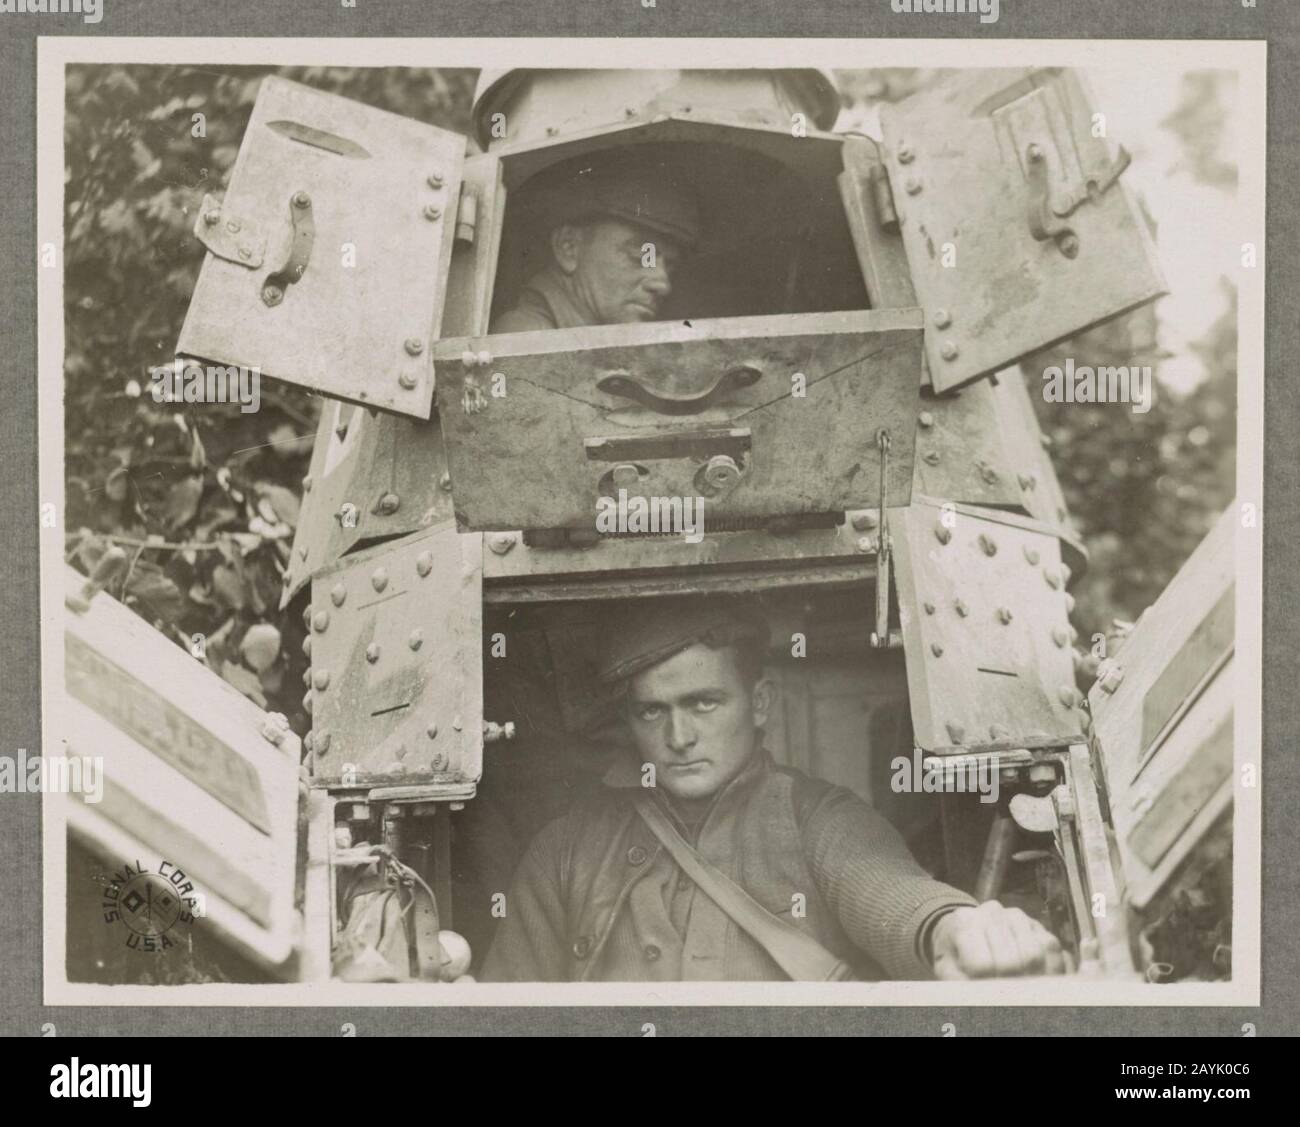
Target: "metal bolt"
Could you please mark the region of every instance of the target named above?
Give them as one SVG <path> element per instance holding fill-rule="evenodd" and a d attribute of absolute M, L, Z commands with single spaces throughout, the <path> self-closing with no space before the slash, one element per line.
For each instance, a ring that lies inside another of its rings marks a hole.
<path fill-rule="evenodd" d="M 205 212 L 203 217 L 205 224 L 212 226 L 217 224 L 220 220 L 221 212 L 217 209 L 210 209 Z"/>
<path fill-rule="evenodd" d="M 304 493 L 310 493 L 312 488 L 313 482 L 311 476 L 307 476 L 302 479 L 302 489 Z"/>
<path fill-rule="evenodd" d="M 226 225 L 228 231 L 232 233 L 238 233 L 241 229 L 241 223 L 236 220 L 229 220 Z"/>
<path fill-rule="evenodd" d="M 441 771 L 445 769 L 447 761 L 446 755 L 442 753 L 438 753 L 431 759 L 431 766 L 434 771 Z"/>
<path fill-rule="evenodd" d="M 980 548 L 986 556 L 993 557 L 997 552 L 997 544 L 987 533 L 981 533 L 978 540 Z"/>
<path fill-rule="evenodd" d="M 405 351 L 412 356 L 417 356 L 421 354 L 423 350 L 423 342 L 418 338 L 410 337 L 405 340 L 404 345 Z"/>
<path fill-rule="evenodd" d="M 301 679 L 304 688 L 311 688 L 311 669 L 304 669 Z"/>
<path fill-rule="evenodd" d="M 478 362 L 476 353 L 469 350 L 464 350 L 461 359 L 462 365 L 466 368 L 472 368 L 476 366 Z"/>
<path fill-rule="evenodd" d="M 327 730 L 323 730 L 314 734 L 314 751 L 318 754 L 324 755 L 329 749 L 331 741 L 331 733 Z"/>
<path fill-rule="evenodd" d="M 915 158 L 915 154 L 911 147 L 905 144 L 900 144 L 897 150 L 897 158 L 900 164 L 907 164 L 912 162 Z"/>
<path fill-rule="evenodd" d="M 413 651 L 418 651 L 421 647 L 423 643 L 423 635 L 421 630 L 417 628 L 411 632 L 408 638 L 408 642 L 409 648 Z"/>
<path fill-rule="evenodd" d="M 425 218 L 430 221 L 435 221 L 439 219 L 442 213 L 440 208 L 432 204 L 428 204 L 424 206 L 422 213 Z"/>
<path fill-rule="evenodd" d="M 303 208 L 309 206 L 310 202 L 310 196 L 304 191 L 298 191 L 293 198 L 293 203 L 296 208 Z"/>
<path fill-rule="evenodd" d="M 302 700 L 302 706 L 305 712 L 309 715 L 311 715 L 313 711 L 313 695 L 309 688 Z"/>
<path fill-rule="evenodd" d="M 933 615 L 935 612 L 935 607 L 933 603 L 927 601 L 923 603 L 923 609 L 927 615 Z"/>
<path fill-rule="evenodd" d="M 999 607 L 996 613 L 998 621 L 1004 625 L 1009 625 L 1013 617 L 1011 610 L 1006 607 Z"/>
<path fill-rule="evenodd" d="M 488 544 L 491 551 L 498 555 L 503 555 L 509 552 L 515 544 L 516 538 L 513 533 L 493 533 L 488 540 Z"/>
<path fill-rule="evenodd" d="M 1077 700 L 1077 690 L 1071 686 L 1061 686 L 1058 692 L 1058 697 L 1061 703 L 1067 707 L 1071 708 L 1075 707 Z"/>
<path fill-rule="evenodd" d="M 322 610 L 315 613 L 312 619 L 312 627 L 315 632 L 324 632 L 328 628 L 329 622 L 329 616 L 328 611 Z"/>
<path fill-rule="evenodd" d="M 445 472 L 440 476 L 439 485 L 440 489 L 444 492 L 450 492 L 452 488 L 452 483 L 449 473 Z"/>
<path fill-rule="evenodd" d="M 493 361 L 493 355 L 484 349 L 477 354 L 477 361 L 480 366 L 486 367 L 491 365 Z"/>
<path fill-rule="evenodd" d="M 940 460 L 940 455 L 938 451 L 931 450 L 924 453 L 922 457 L 925 463 L 932 466 L 939 464 Z"/>
<path fill-rule="evenodd" d="M 324 691 L 328 686 L 330 682 L 330 675 L 327 670 L 321 669 L 313 672 L 312 680 L 315 689 L 319 691 Z"/>
<path fill-rule="evenodd" d="M 1079 241 L 1076 235 L 1072 234 L 1067 234 L 1061 238 L 1058 244 L 1060 250 L 1065 257 L 1072 259 L 1077 256 L 1079 249 Z"/>
<path fill-rule="evenodd" d="M 1023 491 L 1033 491 L 1036 487 L 1036 477 L 1032 474 L 1023 474 L 1018 476 L 1018 480 L 1020 487 Z"/>
<path fill-rule="evenodd" d="M 427 180 L 428 186 L 434 189 L 438 189 L 442 187 L 444 182 L 441 173 L 437 172 L 433 172 L 428 175 Z"/>
<path fill-rule="evenodd" d="M 251 248 L 246 245 L 240 245 L 237 249 L 238 256 L 242 259 L 247 259 L 251 258 Z"/>
<path fill-rule="evenodd" d="M 304 628 L 310 628 L 312 624 L 312 614 L 310 606 L 308 606 L 303 609 L 302 618 Z"/>
<path fill-rule="evenodd" d="M 386 569 L 381 566 L 375 569 L 371 576 L 371 585 L 376 592 L 382 592 L 387 586 L 389 579 Z"/>
<path fill-rule="evenodd" d="M 453 717 L 452 724 L 453 729 L 460 732 L 463 728 L 463 723 L 461 717 L 458 715 Z"/>
<path fill-rule="evenodd" d="M 365 653 L 365 657 L 368 663 L 373 664 L 377 662 L 380 656 L 381 650 L 377 643 L 372 642 L 367 647 Z"/>
<path fill-rule="evenodd" d="M 309 658 L 311 657 L 312 643 L 312 639 L 310 633 L 309 635 L 304 636 L 301 647 L 303 654 Z"/>
<path fill-rule="evenodd" d="M 947 545 L 951 539 L 951 530 L 942 524 L 937 524 L 934 530 L 934 534 L 941 544 Z"/>
<path fill-rule="evenodd" d="M 869 553 L 875 551 L 877 545 L 873 537 L 863 536 L 858 539 L 857 544 L 858 550 L 865 553 Z"/>
<path fill-rule="evenodd" d="M 921 411 L 918 416 L 918 423 L 923 428 L 929 428 L 933 426 L 934 422 L 934 417 L 932 413 L 928 411 Z"/>
<path fill-rule="evenodd" d="M 935 326 L 940 329 L 946 329 L 951 325 L 952 319 L 950 311 L 946 309 L 939 309 L 934 312 L 933 319 Z"/>
<path fill-rule="evenodd" d="M 1011 738 L 1010 729 L 1006 725 L 999 723 L 994 723 L 990 725 L 990 738 L 996 741 L 1005 741 Z"/>
<path fill-rule="evenodd" d="M 1040 554 L 1038 550 L 1032 547 L 1026 545 L 1023 549 L 1024 556 L 1030 565 L 1037 566 L 1040 559 Z"/>
<path fill-rule="evenodd" d="M 872 530 L 878 527 L 879 521 L 877 513 L 873 510 L 866 510 L 854 514 L 851 519 L 852 527 L 857 531 L 865 531 Z"/>
<path fill-rule="evenodd" d="M 942 645 L 937 642 L 933 642 L 930 647 L 931 651 L 935 657 L 941 657 L 944 651 Z"/>
<path fill-rule="evenodd" d="M 418 383 L 418 378 L 414 373 L 408 372 L 403 372 L 398 376 L 399 384 L 403 389 L 408 390 L 414 389 Z"/>
<path fill-rule="evenodd" d="M 1109 695 L 1114 693 L 1120 686 L 1124 678 L 1124 669 L 1119 666 L 1107 661 L 1098 672 L 1098 682 L 1103 692 Z"/>
<path fill-rule="evenodd" d="M 636 116 L 637 112 L 636 107 L 628 105 L 630 106 L 625 106 L 625 116 L 629 118 Z"/>
<path fill-rule="evenodd" d="M 1061 583 L 1061 577 L 1056 571 L 1049 569 L 1044 569 L 1044 577 L 1049 587 L 1055 590 L 1060 589 Z"/>
<path fill-rule="evenodd" d="M 958 745 L 962 744 L 964 740 L 964 727 L 959 723 L 950 721 L 946 723 L 946 728 L 949 738 L 953 744 Z"/>
<path fill-rule="evenodd" d="M 915 195 L 920 193 L 922 189 L 921 181 L 914 177 L 908 177 L 905 183 L 905 190 L 910 195 Z"/>
<path fill-rule="evenodd" d="M 1067 592 L 1065 595 L 1067 614 L 1072 613 L 1075 607 L 1075 597 Z"/>
<path fill-rule="evenodd" d="M 437 737 L 438 729 L 436 723 L 430 723 L 426 729 L 426 734 L 428 738 L 433 739 Z"/>
<path fill-rule="evenodd" d="M 265 303 L 272 306 L 277 305 L 283 300 L 284 295 L 282 287 L 274 285 L 266 285 L 263 291 L 263 299 Z"/>
<path fill-rule="evenodd" d="M 996 484 L 999 480 L 999 476 L 996 470 L 986 464 L 981 467 L 981 476 L 984 482 L 991 485 Z"/>
<path fill-rule="evenodd" d="M 954 603 L 954 608 L 957 614 L 961 617 L 967 617 L 969 613 L 969 607 L 962 599 L 957 598 Z"/>
<path fill-rule="evenodd" d="M 944 360 L 951 361 L 955 360 L 959 354 L 959 349 L 956 343 L 950 340 L 945 340 L 941 346 L 940 353 Z"/>
<path fill-rule="evenodd" d="M 342 583 L 338 583 L 331 589 L 330 596 L 333 603 L 336 607 L 341 607 L 346 600 L 347 594 L 346 588 Z"/>
<path fill-rule="evenodd" d="M 391 515 L 397 511 L 400 505 L 400 498 L 394 493 L 386 493 L 380 498 L 379 505 L 380 512 L 386 515 Z"/>
<path fill-rule="evenodd" d="M 421 553 L 416 559 L 416 567 L 417 573 L 421 578 L 426 577 L 430 574 L 433 565 L 432 552 L 426 551 Z"/>
<path fill-rule="evenodd" d="M 1057 627 L 1052 630 L 1051 634 L 1053 641 L 1058 648 L 1064 648 L 1068 642 L 1068 635 L 1067 631 L 1059 627 Z"/>

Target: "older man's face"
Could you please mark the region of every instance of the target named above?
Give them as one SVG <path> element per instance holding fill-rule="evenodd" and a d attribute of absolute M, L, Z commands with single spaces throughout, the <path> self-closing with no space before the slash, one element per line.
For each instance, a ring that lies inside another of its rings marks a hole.
<path fill-rule="evenodd" d="M 671 290 L 670 277 L 679 259 L 680 249 L 671 239 L 634 224 L 614 219 L 600 219 L 584 225 L 559 227 L 553 236 L 552 249 L 578 299 L 594 314 L 596 324 L 615 324 L 657 320 L 660 306 Z"/>
<path fill-rule="evenodd" d="M 710 797 L 737 776 L 755 749 L 758 731 L 765 720 L 771 700 L 770 682 L 745 683 L 732 647 L 714 649 L 698 643 L 630 679 L 627 703 L 629 727 L 642 763 L 654 764 L 656 786 L 662 786 L 674 797 L 691 799 Z"/>

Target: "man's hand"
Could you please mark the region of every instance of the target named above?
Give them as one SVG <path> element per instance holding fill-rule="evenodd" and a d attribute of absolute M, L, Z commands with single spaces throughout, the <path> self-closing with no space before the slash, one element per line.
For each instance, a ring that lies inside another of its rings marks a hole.
<path fill-rule="evenodd" d="M 1070 969 L 1066 955 L 1055 936 L 1019 908 L 1008 908 L 995 901 L 988 901 L 976 907 L 957 908 L 940 917 L 933 926 L 931 941 L 934 974 L 941 980 L 1065 973 Z"/>

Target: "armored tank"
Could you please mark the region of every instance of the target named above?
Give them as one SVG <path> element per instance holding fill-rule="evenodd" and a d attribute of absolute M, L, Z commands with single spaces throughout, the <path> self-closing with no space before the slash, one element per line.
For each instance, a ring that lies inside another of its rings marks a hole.
<path fill-rule="evenodd" d="M 979 897 L 1026 905 L 1082 960 L 1124 976 L 1142 969 L 1122 913 L 1092 910 L 1123 899 L 1101 762 L 1075 677 L 1070 585 L 1086 565 L 1017 361 L 1165 292 L 1150 237 L 1122 176 L 1128 155 L 1096 132 L 1087 84 L 1072 70 L 960 71 L 881 113 L 882 139 L 832 132 L 840 101 L 821 71 L 509 71 L 480 77 L 471 139 L 274 77 L 264 80 L 224 199 L 206 198 L 194 227 L 208 252 L 177 347 L 181 356 L 254 368 L 325 397 L 281 607 L 301 606 L 309 633 L 305 943 L 281 976 L 322 974 L 347 912 L 345 883 L 374 869 L 375 847 L 397 864 L 414 906 L 408 926 L 412 975 L 445 978 L 437 932 L 454 926 L 478 953 L 491 936 L 493 904 L 531 833 L 590 778 L 607 732 L 589 655 L 612 601 L 744 594 L 761 604 L 772 624 L 769 670 L 781 683 L 781 708 L 766 734 L 776 759 L 854 789 L 886 813 L 938 875 Z M 537 189 L 554 169 L 634 151 L 664 155 L 691 181 L 704 234 L 655 321 L 493 334 L 527 274 Z M 595 526 L 602 501 L 703 497 L 701 535 Z M 961 775 L 993 770 L 1002 785 L 997 803 L 960 790 Z M 939 785 L 890 786 L 901 759 Z"/>

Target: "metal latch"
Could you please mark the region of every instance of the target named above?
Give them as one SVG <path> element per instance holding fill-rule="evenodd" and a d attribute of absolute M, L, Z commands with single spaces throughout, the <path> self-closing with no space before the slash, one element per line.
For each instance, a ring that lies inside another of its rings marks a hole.
<path fill-rule="evenodd" d="M 310 260 L 315 238 L 314 218 L 311 199 L 307 192 L 301 190 L 294 193 L 289 203 L 292 232 L 288 256 L 280 268 L 267 276 L 262 287 L 262 301 L 269 306 L 276 306 L 283 300 L 288 286 L 293 285 L 301 279 L 306 270 Z"/>
<path fill-rule="evenodd" d="M 891 580 L 892 543 L 886 504 L 890 441 L 889 432 L 882 427 L 877 434 L 877 441 L 880 452 L 879 524 L 879 541 L 875 598 L 874 628 L 870 636 L 870 643 L 873 648 L 882 649 L 889 648 L 891 642 L 889 630 L 889 608 Z"/>
<path fill-rule="evenodd" d="M 1100 177 L 1091 178 L 1067 195 L 1060 204 L 1052 205 L 1047 157 L 1039 144 L 1031 142 L 1025 152 L 1029 186 L 1028 221 L 1032 236 L 1038 241 L 1054 240 L 1063 255 L 1071 259 L 1077 256 L 1079 248 L 1078 238 L 1072 226 L 1062 221 L 1089 200 L 1096 200 L 1115 183 L 1132 160 L 1123 146 L 1119 148 L 1116 158 Z"/>
<path fill-rule="evenodd" d="M 252 223 L 225 210 L 220 200 L 206 193 L 193 228 L 195 235 L 209 252 L 222 259 L 250 269 L 260 268 L 264 262 L 266 238 Z"/>

